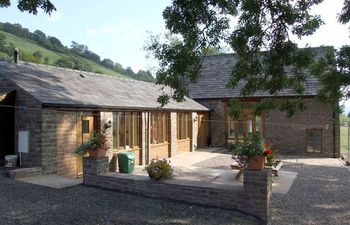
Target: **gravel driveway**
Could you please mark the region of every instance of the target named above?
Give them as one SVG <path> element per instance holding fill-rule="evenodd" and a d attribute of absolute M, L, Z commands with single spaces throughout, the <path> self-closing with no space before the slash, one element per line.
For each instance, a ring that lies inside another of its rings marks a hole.
<path fill-rule="evenodd" d="M 120 225 L 129 224 L 177 224 L 181 225 L 192 224 L 214 225 L 245 224 L 249 225 L 257 224 L 257 221 L 253 218 L 237 212 L 169 201 L 160 199 L 149 198 L 123 193 L 88 187 L 81 185 L 66 189 L 59 190 L 23 183 L 3 176 L 0 169 L 0 224 L 9 225 L 79 225 L 92 224 L 107 225 L 116 224 Z"/>
<path fill-rule="evenodd" d="M 350 224 L 350 173 L 347 167 L 342 164 L 339 159 L 335 159 L 325 158 L 321 159 L 293 158 L 285 160 L 283 170 L 294 171 L 298 173 L 296 178 L 292 186 L 287 194 L 273 194 L 272 199 L 272 220 L 274 225 L 286 225 L 291 224 L 295 225 L 314 224 L 341 225 Z"/>

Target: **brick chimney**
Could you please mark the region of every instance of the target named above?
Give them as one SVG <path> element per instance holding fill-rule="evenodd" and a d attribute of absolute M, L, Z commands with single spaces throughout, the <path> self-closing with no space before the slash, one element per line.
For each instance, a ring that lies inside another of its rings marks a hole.
<path fill-rule="evenodd" d="M 13 51 L 14 61 L 16 63 L 18 63 L 19 59 L 19 52 L 18 48 L 15 48 L 14 53 Z"/>

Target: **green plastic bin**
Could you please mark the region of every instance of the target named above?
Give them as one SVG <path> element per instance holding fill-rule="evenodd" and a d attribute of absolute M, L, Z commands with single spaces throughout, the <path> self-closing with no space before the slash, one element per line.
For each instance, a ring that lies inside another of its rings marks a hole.
<path fill-rule="evenodd" d="M 130 152 L 122 152 L 118 154 L 118 158 L 119 172 L 122 173 L 129 173 L 129 174 L 134 172 L 135 157 L 134 153 Z"/>

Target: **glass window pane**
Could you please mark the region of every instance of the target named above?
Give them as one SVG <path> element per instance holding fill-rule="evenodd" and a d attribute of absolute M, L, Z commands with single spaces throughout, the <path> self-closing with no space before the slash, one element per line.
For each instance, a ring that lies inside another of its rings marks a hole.
<path fill-rule="evenodd" d="M 261 135 L 262 133 L 262 124 L 261 117 L 259 116 L 254 117 L 256 118 L 256 131 L 260 133 Z"/>
<path fill-rule="evenodd" d="M 139 122 L 138 113 L 134 113 L 133 116 L 133 143 L 134 146 L 139 146 Z"/>
<path fill-rule="evenodd" d="M 248 120 L 246 121 L 247 127 L 247 132 L 250 133 L 248 132 L 253 132 L 253 124 L 252 120 Z"/>
<path fill-rule="evenodd" d="M 119 112 L 119 147 L 124 148 L 125 146 L 125 114 L 121 112 L 120 114 Z"/>
<path fill-rule="evenodd" d="M 117 113 L 113 113 L 113 132 L 112 130 L 113 134 L 113 149 L 117 149 L 118 148 L 117 143 L 117 131 L 118 127 L 117 120 Z"/>
<path fill-rule="evenodd" d="M 228 134 L 229 138 L 235 138 L 235 121 L 234 121 L 230 119 L 228 125 L 229 125 L 228 128 Z"/>
<path fill-rule="evenodd" d="M 89 125 L 90 126 L 89 120 L 82 120 L 82 132 L 83 134 L 87 134 L 90 133 Z"/>
<path fill-rule="evenodd" d="M 244 138 L 245 132 L 244 125 L 244 121 L 240 119 L 241 120 L 237 120 L 237 134 L 238 138 Z"/>
<path fill-rule="evenodd" d="M 310 153 L 321 153 L 322 145 L 322 130 L 320 129 L 307 129 L 306 132 L 307 137 L 306 138 L 307 143 L 306 144 L 306 151 Z"/>

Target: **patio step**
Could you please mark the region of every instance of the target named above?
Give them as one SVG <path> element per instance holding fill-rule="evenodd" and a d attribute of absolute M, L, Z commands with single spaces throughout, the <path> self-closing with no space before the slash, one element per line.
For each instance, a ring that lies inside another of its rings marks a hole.
<path fill-rule="evenodd" d="M 7 172 L 7 176 L 11 178 L 17 179 L 20 178 L 32 177 L 41 175 L 41 167 L 32 167 L 30 168 L 22 168 L 10 170 Z"/>

